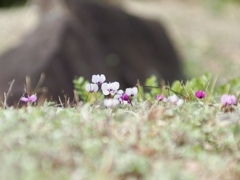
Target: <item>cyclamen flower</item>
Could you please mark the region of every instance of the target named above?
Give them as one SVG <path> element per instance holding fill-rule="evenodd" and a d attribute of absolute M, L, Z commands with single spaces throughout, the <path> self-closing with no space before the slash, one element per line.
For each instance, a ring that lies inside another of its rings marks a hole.
<path fill-rule="evenodd" d="M 127 88 L 125 92 L 128 96 L 135 96 L 138 92 L 138 91 L 137 87 L 132 87 L 134 88 Z"/>
<path fill-rule="evenodd" d="M 115 99 L 117 99 L 121 101 L 122 100 L 121 97 L 124 92 L 123 90 L 119 90 L 115 93 L 114 98 Z"/>
<path fill-rule="evenodd" d="M 182 99 L 178 99 L 177 103 L 175 104 L 178 106 L 182 106 L 184 102 L 184 100 Z"/>
<path fill-rule="evenodd" d="M 131 104 L 131 101 L 129 95 L 125 94 L 122 94 L 121 99 L 124 103 L 124 101 L 127 102 L 129 104 Z"/>
<path fill-rule="evenodd" d="M 85 88 L 86 90 L 87 91 L 91 93 L 99 91 L 98 90 L 98 85 L 97 84 L 89 83 L 91 84 L 86 84 Z"/>
<path fill-rule="evenodd" d="M 27 103 L 30 102 L 31 103 L 36 102 L 37 98 L 37 96 L 35 95 L 28 96 L 30 95 L 27 96 L 29 97 L 21 97 L 20 100 Z"/>
<path fill-rule="evenodd" d="M 96 74 L 98 75 L 92 75 L 92 81 L 94 84 L 101 85 L 106 79 L 105 75 L 101 74 L 102 75 Z"/>
<path fill-rule="evenodd" d="M 104 105 L 107 107 L 114 107 L 119 104 L 119 101 L 116 99 L 105 99 L 104 101 Z"/>
<path fill-rule="evenodd" d="M 200 90 L 196 92 L 195 95 L 196 98 L 201 99 L 205 98 L 206 94 L 204 91 Z"/>
<path fill-rule="evenodd" d="M 224 94 L 223 96 L 222 94 L 221 101 L 222 105 L 224 106 L 228 106 L 236 104 L 236 97 L 234 95 L 230 95 Z"/>
<path fill-rule="evenodd" d="M 161 101 L 165 99 L 164 95 L 162 94 L 158 94 L 156 97 L 157 102 L 158 101 Z"/>
<path fill-rule="evenodd" d="M 174 94 L 174 95 L 168 97 L 168 101 L 172 103 L 177 103 L 177 102 L 179 98 Z"/>
<path fill-rule="evenodd" d="M 108 94 L 114 95 L 117 91 L 119 89 L 120 85 L 118 82 L 115 82 L 111 83 L 103 83 L 101 87 L 102 91 L 104 95 L 110 95 Z"/>
<path fill-rule="evenodd" d="M 181 106 L 184 102 L 184 100 L 179 98 L 174 94 L 175 95 L 170 96 L 166 99 L 164 99 L 165 102 L 169 102 L 178 106 Z"/>

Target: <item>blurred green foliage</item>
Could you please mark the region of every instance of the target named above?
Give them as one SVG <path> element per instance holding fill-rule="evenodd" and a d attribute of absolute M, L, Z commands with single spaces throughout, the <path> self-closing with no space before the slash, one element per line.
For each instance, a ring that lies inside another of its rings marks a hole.
<path fill-rule="evenodd" d="M 79 96 L 81 100 L 85 101 L 86 102 L 92 102 L 96 101 L 99 97 L 104 96 L 99 92 L 91 93 L 87 92 L 85 88 L 86 84 L 89 84 L 90 82 L 86 80 L 85 79 L 85 78 L 81 76 L 78 78 L 73 80 L 73 82 L 75 90 Z"/>
<path fill-rule="evenodd" d="M 178 81 L 176 81 L 172 84 L 171 89 L 173 92 L 177 92 L 178 94 L 182 94 L 183 96 L 191 99 L 195 99 L 195 92 L 199 90 L 202 90 L 208 93 L 209 94 L 211 90 L 209 87 L 211 86 L 209 86 L 212 81 L 212 75 L 208 73 L 196 78 L 194 78 L 188 81 L 184 84 L 182 82 Z"/>
<path fill-rule="evenodd" d="M 78 96 L 79 95 L 82 100 L 87 100 L 89 94 L 90 93 L 86 91 L 85 88 L 86 84 L 89 84 L 89 81 L 85 80 L 84 77 L 80 76 L 78 79 L 74 79 L 73 81 L 74 87 L 77 92 Z"/>
<path fill-rule="evenodd" d="M 218 93 L 221 94 L 239 94 L 240 88 L 240 77 L 236 78 L 231 80 L 226 84 L 220 86 L 217 90 Z"/>
<path fill-rule="evenodd" d="M 238 5 L 240 4 L 240 0 L 205 0 L 204 3 L 206 4 L 207 8 L 209 8 L 215 12 L 222 12 L 225 8 L 227 5 L 232 4 Z M 200 0 L 199 2 L 201 2 Z"/>

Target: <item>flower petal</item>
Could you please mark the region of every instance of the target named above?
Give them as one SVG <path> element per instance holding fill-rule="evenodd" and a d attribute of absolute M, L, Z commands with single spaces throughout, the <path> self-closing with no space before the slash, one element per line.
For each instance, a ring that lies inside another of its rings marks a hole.
<path fill-rule="evenodd" d="M 169 101 L 173 103 L 177 103 L 177 102 L 179 98 L 174 94 L 174 95 L 168 97 Z"/>
<path fill-rule="evenodd" d="M 25 97 L 21 97 L 20 100 L 24 102 L 28 102 L 29 100 L 29 99 Z"/>
<path fill-rule="evenodd" d="M 103 83 L 106 79 L 106 78 L 104 74 L 101 74 L 99 79 L 100 83 Z"/>
<path fill-rule="evenodd" d="M 113 90 L 118 90 L 120 86 L 119 82 L 114 82 L 113 84 L 112 82 L 112 86 Z"/>
<path fill-rule="evenodd" d="M 101 86 L 102 91 L 106 91 L 107 90 L 109 85 L 107 84 L 109 83 L 103 83 Z"/>
<path fill-rule="evenodd" d="M 131 88 L 126 88 L 125 93 L 126 94 L 129 96 L 131 96 L 132 92 Z"/>
<path fill-rule="evenodd" d="M 95 92 L 99 91 L 98 90 L 98 85 L 96 84 L 92 84 L 92 90 Z"/>
<path fill-rule="evenodd" d="M 94 83 L 98 83 L 99 77 L 99 75 L 92 75 L 92 82 Z"/>
<path fill-rule="evenodd" d="M 164 95 L 162 94 L 158 94 L 156 97 L 157 102 L 158 101 L 161 101 L 165 99 Z"/>
<path fill-rule="evenodd" d="M 106 90 L 104 90 L 102 91 L 105 96 L 106 94 L 106 96 L 110 94 L 110 92 Z"/>
<path fill-rule="evenodd" d="M 37 100 L 37 96 L 35 95 L 31 95 L 28 99 L 29 102 L 35 102 Z"/>
<path fill-rule="evenodd" d="M 138 88 L 137 87 L 133 87 L 132 90 L 133 95 L 136 95 L 138 92 Z"/>
<path fill-rule="evenodd" d="M 91 84 L 86 84 L 85 87 L 86 91 L 90 92 L 90 88 L 91 90 L 90 85 Z"/>
<path fill-rule="evenodd" d="M 178 106 L 182 106 L 184 102 L 184 100 L 183 99 L 179 99 L 176 104 Z"/>

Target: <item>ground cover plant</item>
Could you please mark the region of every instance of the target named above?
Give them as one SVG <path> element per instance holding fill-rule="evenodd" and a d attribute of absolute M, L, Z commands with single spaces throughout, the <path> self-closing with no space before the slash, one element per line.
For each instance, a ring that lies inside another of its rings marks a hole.
<path fill-rule="evenodd" d="M 31 94 L 24 96 L 20 99 L 23 104 L 17 108 L 9 107 L 0 109 L 0 156 L 1 162 L 0 179 L 77 179 L 192 179 L 240 179 L 240 150 L 239 91 L 240 79 L 231 80 L 228 84 L 216 87 L 216 79 L 212 78 L 208 73 L 198 78 L 195 78 L 185 83 L 177 81 L 170 86 L 161 83 L 153 76 L 148 79 L 144 85 L 139 84 L 121 91 L 121 85 L 116 82 L 108 83 L 106 77 L 102 75 L 94 75 L 90 83 L 82 77 L 74 80 L 76 92 L 83 100 L 77 100 L 73 103 L 68 102 L 57 105 L 52 102 L 45 101 L 44 105 L 39 105 L 37 100 L 38 94 Z"/>

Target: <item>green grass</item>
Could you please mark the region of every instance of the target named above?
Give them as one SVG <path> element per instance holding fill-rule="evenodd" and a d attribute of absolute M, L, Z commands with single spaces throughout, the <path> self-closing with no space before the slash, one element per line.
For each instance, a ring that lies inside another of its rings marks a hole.
<path fill-rule="evenodd" d="M 183 106 L 178 107 L 144 101 L 140 103 L 135 103 L 133 107 L 129 106 L 122 106 L 112 109 L 107 109 L 100 105 L 83 104 L 73 108 L 61 108 L 44 106 L 40 107 L 30 107 L 18 109 L 0 109 L 0 156 L 1 162 L 0 179 L 15 180 L 36 180 L 49 179 L 53 180 L 76 179 L 98 180 L 131 179 L 172 179 L 240 179 L 240 134 L 239 107 L 232 113 L 221 113 L 218 103 L 212 106 L 206 104 L 202 105 L 196 102 L 186 102 Z"/>

